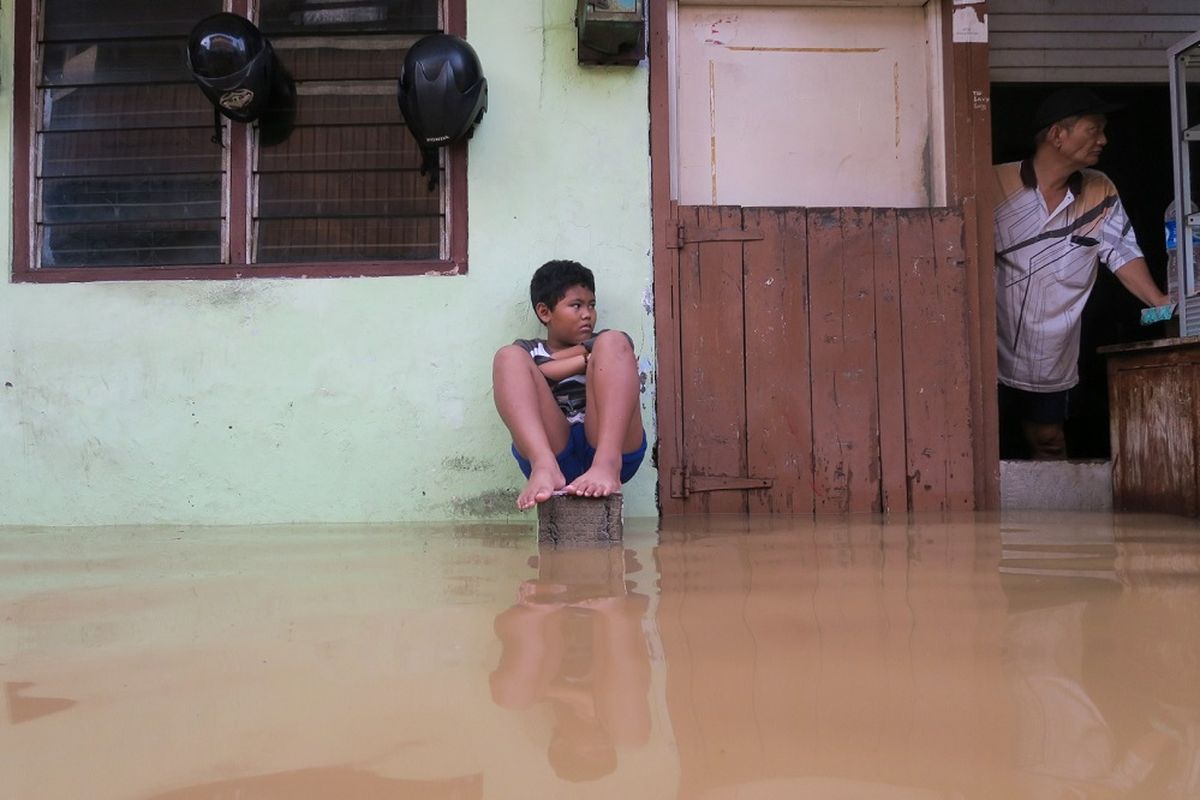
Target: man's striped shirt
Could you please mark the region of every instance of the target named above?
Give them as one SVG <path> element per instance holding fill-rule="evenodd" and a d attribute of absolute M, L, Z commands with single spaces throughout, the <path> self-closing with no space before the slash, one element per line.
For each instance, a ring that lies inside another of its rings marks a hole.
<path fill-rule="evenodd" d="M 1065 390 L 1078 383 L 1078 363 L 1082 311 L 1095 281 L 1099 262 L 1114 272 L 1142 254 L 1113 184 L 1102 172 L 1086 169 L 1071 175 L 1066 196 L 1056 209 L 1050 212 L 1037 185 L 1031 161 L 1002 164 L 994 167 L 996 199 L 995 224 L 998 360 L 1000 383 L 1037 393 Z"/>

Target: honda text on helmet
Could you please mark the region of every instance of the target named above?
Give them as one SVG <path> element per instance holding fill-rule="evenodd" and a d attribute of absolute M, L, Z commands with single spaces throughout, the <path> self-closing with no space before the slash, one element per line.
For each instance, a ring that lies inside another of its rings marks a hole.
<path fill-rule="evenodd" d="M 462 38 L 447 34 L 433 34 L 420 39 L 411 46 L 405 57 L 398 88 L 398 100 L 401 112 L 422 153 L 421 175 L 429 174 L 431 190 L 437 182 L 437 148 L 453 144 L 470 137 L 487 109 L 487 83 L 478 57 L 473 48 Z"/>

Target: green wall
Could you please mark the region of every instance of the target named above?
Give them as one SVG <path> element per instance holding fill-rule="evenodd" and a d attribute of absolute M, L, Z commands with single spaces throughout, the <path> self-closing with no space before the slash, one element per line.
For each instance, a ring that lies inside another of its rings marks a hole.
<path fill-rule="evenodd" d="M 71 525 L 172 522 L 202 524 L 328 521 L 365 522 L 515 516 L 514 497 L 523 480 L 507 452 L 508 439 L 494 411 L 489 364 L 496 347 L 540 331 L 527 300 L 528 277 L 537 265 L 553 257 L 576 258 L 596 271 L 601 325 L 628 330 L 638 347 L 645 376 L 642 406 L 650 438 L 654 440 L 647 80 L 647 68 L 584 68 L 576 65 L 572 3 L 514 0 L 505 3 L 469 2 L 468 37 L 481 57 L 490 86 L 490 109 L 469 147 L 469 274 L 455 277 L 148 282 L 43 285 L 0 283 L 0 524 Z M 11 154 L 13 4 L 3 4 L 0 147 Z M 653 516 L 655 473 L 648 461 L 626 491 L 627 516 Z M 0 218 L 11 251 L 9 196 Z M 5 182 L 11 185 L 11 159 L 5 159 Z"/>

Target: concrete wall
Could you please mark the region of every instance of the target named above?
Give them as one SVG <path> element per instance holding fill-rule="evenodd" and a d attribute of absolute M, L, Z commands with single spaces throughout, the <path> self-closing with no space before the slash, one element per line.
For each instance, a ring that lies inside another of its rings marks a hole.
<path fill-rule="evenodd" d="M 469 2 L 468 36 L 482 58 L 490 89 L 489 111 L 470 145 L 470 273 L 459 277 L 103 283 L 51 285 L 0 283 L 0 524 L 57 525 L 172 522 L 206 524 L 296 521 L 369 522 L 511 515 L 520 478 L 492 403 L 489 362 L 497 345 L 540 331 L 527 300 L 528 277 L 537 265 L 553 257 L 577 258 L 597 271 L 601 325 L 628 330 L 638 347 L 645 375 L 642 407 L 651 440 L 653 399 L 647 68 L 582 68 L 576 64 L 573 4 L 515 0 L 504 3 Z M 13 4 L 5 2 L 0 37 L 0 149 L 11 154 Z M 654 515 L 654 470 L 648 463 L 625 491 L 627 516 Z M 11 243 L 9 195 L 0 210 L 0 237 Z M 3 180 L 11 186 L 11 159 L 4 159 Z"/>

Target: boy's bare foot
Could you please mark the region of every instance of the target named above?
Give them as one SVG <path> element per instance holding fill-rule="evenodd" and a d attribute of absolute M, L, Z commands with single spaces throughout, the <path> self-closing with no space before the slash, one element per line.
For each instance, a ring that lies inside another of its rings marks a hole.
<path fill-rule="evenodd" d="M 517 507 L 521 510 L 526 510 L 548 500 L 556 490 L 563 489 L 566 480 L 556 465 L 551 468 L 544 468 L 533 467 L 528 481 L 524 489 L 517 498 Z"/>
<path fill-rule="evenodd" d="M 604 497 L 620 491 L 621 487 L 620 474 L 620 460 L 615 465 L 603 464 L 595 460 L 589 469 L 565 487 L 565 491 L 581 496 L 592 497 Z"/>

